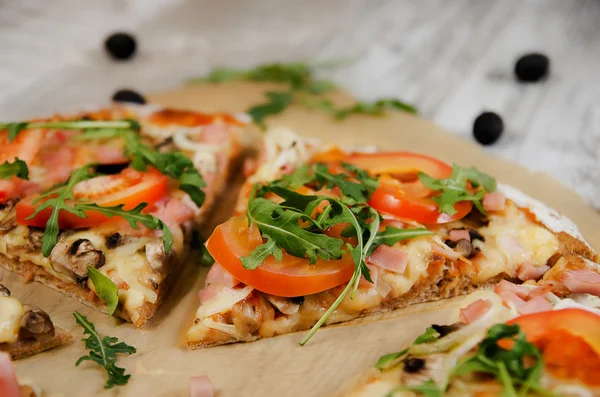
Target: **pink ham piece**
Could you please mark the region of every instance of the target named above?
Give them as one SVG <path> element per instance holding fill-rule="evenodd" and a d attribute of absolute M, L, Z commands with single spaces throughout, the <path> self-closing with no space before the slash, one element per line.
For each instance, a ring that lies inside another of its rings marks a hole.
<path fill-rule="evenodd" d="M 520 280 L 524 281 L 531 280 L 536 280 L 542 277 L 550 268 L 550 267 L 546 265 L 536 266 L 528 262 L 527 262 L 520 265 L 517 270 L 517 276 Z"/>
<path fill-rule="evenodd" d="M 510 290 L 504 290 L 498 293 L 497 293 L 503 301 L 504 305 L 508 307 L 514 306 L 515 309 L 520 312 L 520 309 L 526 304 L 525 300 L 520 297 L 514 292 Z"/>
<path fill-rule="evenodd" d="M 179 225 L 191 219 L 195 216 L 195 211 L 184 203 L 183 201 L 173 197 L 168 199 L 160 201 L 156 203 L 157 209 L 151 213 L 168 225 Z"/>
<path fill-rule="evenodd" d="M 374 252 L 366 260 L 367 263 L 398 274 L 404 274 L 408 263 L 408 255 L 407 253 L 396 249 L 390 246 L 383 244 L 376 248 Z"/>
<path fill-rule="evenodd" d="M 42 160 L 44 168 L 46 169 L 45 180 L 55 183 L 63 182 L 67 180 L 73 170 L 73 166 L 75 158 L 74 150 L 67 146 L 61 146 L 54 150 L 50 150 L 42 151 Z"/>
<path fill-rule="evenodd" d="M 468 306 L 460 310 L 460 320 L 466 324 L 470 324 L 484 315 L 491 309 L 491 305 L 488 301 L 483 299 L 479 299 Z"/>
<path fill-rule="evenodd" d="M 470 235 L 468 230 L 464 229 L 453 229 L 455 230 L 450 230 L 448 236 L 449 240 L 456 242 L 463 239 L 470 241 Z"/>
<path fill-rule="evenodd" d="M 215 393 L 213 385 L 209 378 L 205 374 L 200 376 L 190 377 L 190 397 L 214 397 Z"/>
<path fill-rule="evenodd" d="M 205 280 L 206 284 L 220 284 L 225 286 L 229 288 L 232 288 L 241 282 L 235 278 L 229 273 L 218 263 L 214 263 L 208 273 Z"/>
<path fill-rule="evenodd" d="M 511 292 L 520 298 L 524 299 L 528 297 L 532 290 L 525 286 L 515 284 L 506 280 L 501 280 L 494 288 L 494 292 L 499 295 L 503 292 Z"/>
<path fill-rule="evenodd" d="M 562 280 L 564 284 L 571 292 L 578 293 L 588 293 L 596 296 L 600 296 L 600 274 L 588 269 L 578 269 L 565 272 Z"/>
<path fill-rule="evenodd" d="M 221 292 L 222 286 L 221 286 L 217 284 L 210 284 L 212 285 L 208 285 L 204 288 L 199 291 L 199 295 L 200 303 L 203 304 L 213 299 Z"/>
<path fill-rule="evenodd" d="M 542 296 L 535 296 L 527 301 L 527 302 L 518 309 L 519 313 L 523 315 L 528 314 L 546 311 L 549 311 L 553 309 L 552 303 Z"/>
<path fill-rule="evenodd" d="M 485 193 L 483 200 L 483 206 L 485 211 L 493 212 L 496 211 L 501 211 L 505 208 L 506 204 L 506 197 L 502 193 L 498 192 L 492 192 L 490 193 Z"/>
<path fill-rule="evenodd" d="M 17 381 L 16 373 L 15 372 L 10 357 L 7 353 L 0 352 L 0 396 L 5 397 L 21 397 L 20 387 Z"/>
<path fill-rule="evenodd" d="M 229 127 L 223 124 L 213 124 L 203 127 L 199 137 L 201 142 L 209 144 L 222 144 L 228 142 L 231 134 Z"/>
<path fill-rule="evenodd" d="M 103 164 L 113 164 L 124 163 L 128 161 L 128 160 L 124 153 L 124 149 L 119 147 L 105 145 L 103 146 L 99 146 L 95 152 L 97 161 Z"/>

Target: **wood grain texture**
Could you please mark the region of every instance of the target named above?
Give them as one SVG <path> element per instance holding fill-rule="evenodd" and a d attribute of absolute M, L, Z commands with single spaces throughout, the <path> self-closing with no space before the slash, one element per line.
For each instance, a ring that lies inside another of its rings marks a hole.
<path fill-rule="evenodd" d="M 366 1 L 219 0 L 158 0 L 86 0 L 85 6 L 78 0 L 25 0 L 0 3 L 0 45 L 4 52 L 0 72 L 0 119 L 7 120 L 105 102 L 118 87 L 130 87 L 146 92 L 167 89 L 220 65 L 243 67 L 276 60 L 339 59 L 350 61 L 349 66 L 323 73 L 364 100 L 393 95 L 417 105 L 422 115 L 460 136 L 470 140 L 472 121 L 482 110 L 494 110 L 504 117 L 507 130 L 501 141 L 487 151 L 539 171 L 549 173 L 584 196 L 590 202 L 600 209 L 600 82 L 597 74 L 600 69 L 600 1 L 527 0 L 483 1 L 472 0 Z M 511 72 L 516 58 L 523 53 L 536 50 L 547 53 L 552 61 L 552 76 L 542 84 L 523 85 L 516 82 Z M 132 62 L 110 62 L 101 48 L 105 35 L 119 28 L 137 33 L 141 51 Z"/>

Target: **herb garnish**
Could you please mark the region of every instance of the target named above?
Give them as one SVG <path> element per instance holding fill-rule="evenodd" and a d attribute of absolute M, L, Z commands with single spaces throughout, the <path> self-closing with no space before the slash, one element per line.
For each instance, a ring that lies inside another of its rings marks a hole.
<path fill-rule="evenodd" d="M 117 385 L 123 385 L 127 384 L 131 376 L 130 374 L 125 374 L 125 369 L 116 366 L 117 354 L 125 354 L 130 355 L 136 352 L 135 348 L 126 344 L 125 342 L 118 342 L 118 338 L 107 336 L 101 337 L 96 330 L 94 325 L 84 316 L 77 312 L 74 312 L 75 321 L 83 328 L 84 336 L 88 335 L 82 339 L 85 343 L 86 349 L 90 350 L 89 354 L 78 359 L 75 365 L 77 366 L 85 361 L 92 361 L 105 368 L 108 378 L 104 388 L 110 389 Z"/>
<path fill-rule="evenodd" d="M 422 172 L 418 174 L 419 180 L 428 188 L 432 190 L 441 192 L 440 196 L 433 196 L 432 199 L 438 204 L 440 213 L 445 213 L 449 215 L 453 215 L 457 212 L 453 205 L 461 201 L 472 201 L 475 206 L 482 214 L 486 214 L 482 204 L 482 200 L 485 192 L 492 192 L 496 190 L 496 183 L 495 179 L 479 171 L 475 167 L 465 168 L 453 163 L 452 173 L 450 178 L 436 179 Z M 481 188 L 474 192 L 469 189 L 467 185 L 468 180 L 473 188 Z"/>
<path fill-rule="evenodd" d="M 410 347 L 397 352 L 387 354 L 380 357 L 375 366 L 375 367 L 381 371 L 390 367 L 397 363 L 399 358 L 403 357 L 410 351 Z M 413 343 L 413 345 L 417 345 L 421 344 L 430 343 L 438 339 L 440 335 L 434 328 L 428 327 L 425 332 L 417 337 Z"/>
<path fill-rule="evenodd" d="M 138 223 L 155 230 L 162 230 L 165 252 L 169 253 L 172 243 L 172 235 L 167 226 L 159 219 L 149 214 L 140 213 L 148 204 L 142 203 L 130 210 L 124 210 L 122 205 L 111 207 L 102 207 L 92 203 L 78 202 L 72 202 L 75 198 L 72 190 L 78 182 L 91 178 L 94 176 L 89 170 L 92 165 L 86 165 L 73 172 L 66 183 L 55 187 L 40 195 L 33 201 L 33 205 L 37 205 L 33 214 L 26 219 L 32 219 L 40 212 L 48 208 L 53 208 L 42 237 L 42 255 L 47 258 L 58 241 L 59 227 L 59 211 L 66 211 L 82 218 L 86 217 L 85 211 L 91 210 L 100 212 L 109 217 L 118 216 L 128 221 L 132 227 L 139 228 Z"/>
<path fill-rule="evenodd" d="M 134 120 L 97 121 L 89 120 L 77 120 L 73 121 L 39 122 L 16 122 L 0 124 L 0 130 L 9 130 L 9 141 L 13 141 L 21 131 L 27 129 L 55 129 L 84 130 L 89 129 L 109 131 L 112 130 L 139 130 L 139 124 Z"/>
<path fill-rule="evenodd" d="M 371 103 L 359 102 L 352 106 L 345 108 L 337 108 L 330 99 L 322 99 L 322 94 L 328 93 L 337 87 L 330 81 L 316 79 L 314 75 L 317 66 L 304 63 L 274 63 L 262 65 L 247 70 L 224 68 L 217 68 L 210 72 L 208 76 L 193 80 L 192 83 L 221 83 L 236 80 L 242 80 L 260 82 L 270 82 L 288 85 L 286 90 L 266 92 L 267 102 L 253 106 L 247 111 L 252 117 L 254 122 L 263 127 L 265 118 L 282 113 L 285 109 L 293 103 L 298 103 L 308 108 L 318 109 L 331 114 L 336 120 L 342 120 L 353 114 L 363 114 L 375 116 L 382 116 L 386 110 L 398 110 L 416 114 L 415 108 L 396 99 L 383 99 Z"/>
<path fill-rule="evenodd" d="M 88 275 L 94 286 L 96 294 L 106 303 L 108 314 L 112 315 L 115 311 L 118 305 L 118 287 L 114 283 L 114 282 L 94 267 L 88 265 Z"/>
<path fill-rule="evenodd" d="M 241 258 L 243 266 L 250 270 L 256 269 L 271 255 L 277 260 L 281 260 L 283 251 L 294 256 L 308 259 L 312 265 L 320 258 L 325 260 L 339 259 L 344 255 L 350 254 L 355 266 L 355 270 L 349 282 L 335 301 L 299 344 L 304 345 L 327 320 L 349 293 L 353 299 L 362 275 L 367 281 L 372 282 L 369 270 L 365 262 L 368 255 L 379 245 L 398 242 L 403 239 L 432 234 L 425 229 L 405 229 L 389 228 L 379 233 L 380 215 L 366 203 L 370 195 L 377 187 L 377 181 L 362 170 L 346 164 L 343 165 L 349 174 L 332 174 L 324 164 L 301 167 L 294 172 L 264 186 L 255 186 L 247 207 L 247 217 L 250 223 L 258 227 L 265 242 L 256 248 L 249 256 Z M 316 189 L 340 187 L 341 199 L 316 195 L 303 195 L 293 190 L 305 184 L 309 184 Z M 342 238 L 330 237 L 322 232 L 337 224 L 347 225 L 348 234 L 357 238 L 357 246 L 346 244 Z M 282 198 L 283 202 L 279 204 L 263 197 L 268 193 L 273 193 Z"/>
<path fill-rule="evenodd" d="M 18 158 L 15 158 L 14 162 L 10 163 L 6 160 L 5 163 L 0 165 L 0 179 L 9 179 L 14 176 L 21 179 L 28 180 L 29 178 L 29 171 L 26 163 Z"/>

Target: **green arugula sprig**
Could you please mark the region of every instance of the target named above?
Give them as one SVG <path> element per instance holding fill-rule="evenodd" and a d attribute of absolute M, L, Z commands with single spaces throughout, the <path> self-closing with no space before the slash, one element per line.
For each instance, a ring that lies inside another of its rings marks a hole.
<path fill-rule="evenodd" d="M 249 223 L 258 227 L 265 242 L 257 247 L 249 256 L 240 258 L 245 269 L 253 270 L 262 264 L 271 255 L 278 261 L 282 258 L 283 250 L 294 256 L 308 259 L 311 264 L 316 263 L 318 258 L 325 260 L 339 259 L 346 254 L 350 254 L 356 267 L 349 282 L 335 301 L 299 344 L 304 345 L 326 321 L 348 295 L 353 298 L 357 290 L 361 277 L 372 283 L 369 269 L 366 265 L 366 258 L 380 244 L 393 244 L 403 239 L 418 237 L 432 234 L 426 229 L 408 229 L 388 228 L 379 233 L 380 215 L 365 203 L 377 186 L 377 182 L 364 171 L 349 165 L 343 165 L 349 174 L 331 174 L 323 164 L 318 164 L 311 167 L 301 167 L 294 172 L 264 186 L 255 186 L 247 205 L 247 216 Z M 341 194 L 341 199 L 315 195 L 303 195 L 293 190 L 305 184 L 318 188 L 339 186 Z M 324 231 L 337 224 L 348 225 L 344 232 L 357 238 L 356 247 L 345 243 L 343 239 L 327 236 Z M 283 202 L 279 203 L 263 198 L 268 193 L 273 193 L 282 198 Z"/>
<path fill-rule="evenodd" d="M 96 294 L 107 304 L 107 311 L 109 315 L 113 315 L 119 303 L 118 294 L 118 287 L 114 283 L 114 282 L 94 267 L 88 265 L 88 275 L 93 284 Z"/>
<path fill-rule="evenodd" d="M 11 163 L 7 161 L 0 165 L 0 179 L 9 179 L 14 176 L 21 179 L 25 180 L 29 180 L 29 171 L 26 163 L 18 158 L 15 158 L 14 162 Z"/>
<path fill-rule="evenodd" d="M 9 130 L 9 141 L 14 140 L 20 132 L 26 129 L 51 129 L 88 130 L 90 129 L 103 131 L 126 130 L 140 130 L 139 122 L 128 119 L 126 120 L 104 121 L 83 120 L 69 121 L 43 122 L 22 122 L 0 123 L 0 130 Z"/>
<path fill-rule="evenodd" d="M 117 354 L 123 354 L 130 355 L 136 352 L 136 348 L 128 345 L 124 342 L 118 342 L 118 338 L 107 336 L 101 337 L 96 330 L 94 325 L 84 316 L 77 312 L 74 312 L 75 321 L 83 328 L 84 336 L 88 335 L 82 339 L 85 343 L 85 347 L 89 350 L 89 354 L 78 359 L 75 365 L 78 366 L 85 361 L 92 361 L 103 367 L 107 371 L 108 378 L 104 388 L 110 389 L 117 385 L 123 385 L 127 384 L 131 376 L 130 374 L 125 374 L 125 369 L 116 366 L 117 358 Z"/>
<path fill-rule="evenodd" d="M 378 370 L 382 371 L 393 366 L 399 362 L 398 358 L 399 359 L 404 357 L 409 352 L 410 348 L 409 347 L 398 352 L 392 353 L 387 354 L 380 357 L 375 366 Z M 417 337 L 413 343 L 415 345 L 430 343 L 440 338 L 440 334 L 433 328 L 429 326 L 425 331 L 425 332 Z"/>
<path fill-rule="evenodd" d="M 39 213 L 48 208 L 52 210 L 42 237 L 42 255 L 47 258 L 57 243 L 60 230 L 59 223 L 59 215 L 61 211 L 69 212 L 81 218 L 86 218 L 86 211 L 97 211 L 109 217 L 118 216 L 128 221 L 132 227 L 139 228 L 138 223 L 152 229 L 163 231 L 163 242 L 166 254 L 170 251 L 172 244 L 172 234 L 167 226 L 157 218 L 149 214 L 140 213 L 148 204 L 142 203 L 130 210 L 124 210 L 122 205 L 111 207 L 101 207 L 94 203 L 74 202 L 73 190 L 76 184 L 95 175 L 89 171 L 93 164 L 89 164 L 74 171 L 66 183 L 55 187 L 37 197 L 32 203 L 35 207 L 34 213 L 26 219 L 32 219 Z"/>
<path fill-rule="evenodd" d="M 428 188 L 432 190 L 441 192 L 440 196 L 433 196 L 432 199 L 438 204 L 440 213 L 445 213 L 449 215 L 454 215 L 457 211 L 453 206 L 460 201 L 472 201 L 475 206 L 482 214 L 487 215 L 482 204 L 482 200 L 485 192 L 494 192 L 497 188 L 495 179 L 479 171 L 475 167 L 465 168 L 453 163 L 452 173 L 450 178 L 436 179 L 422 172 L 418 174 L 419 180 Z M 467 181 L 474 188 L 481 188 L 474 192 L 468 188 Z"/>
<path fill-rule="evenodd" d="M 191 83 L 220 83 L 237 80 L 242 80 L 260 82 L 270 82 L 288 85 L 286 90 L 266 92 L 266 102 L 250 107 L 247 112 L 251 115 L 254 122 L 263 127 L 265 118 L 281 113 L 293 103 L 298 103 L 312 109 L 317 109 L 329 113 L 337 120 L 342 120 L 353 114 L 362 114 L 374 116 L 381 116 L 388 110 L 398 110 L 416 114 L 416 109 L 412 106 L 395 99 L 382 99 L 371 103 L 359 102 L 352 106 L 338 109 L 330 99 L 322 99 L 322 95 L 335 89 L 336 85 L 330 81 L 317 79 L 314 75 L 318 66 L 304 63 L 273 63 L 258 66 L 254 68 L 245 70 L 241 69 L 217 68 L 210 72 L 208 76 L 192 80 Z"/>

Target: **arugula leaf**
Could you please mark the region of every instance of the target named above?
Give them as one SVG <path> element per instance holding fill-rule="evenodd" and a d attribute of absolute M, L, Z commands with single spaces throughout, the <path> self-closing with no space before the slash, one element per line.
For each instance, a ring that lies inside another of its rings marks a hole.
<path fill-rule="evenodd" d="M 75 321 L 83 328 L 85 347 L 89 350 L 89 354 L 78 359 L 75 365 L 78 366 L 85 361 L 92 361 L 102 366 L 106 370 L 108 377 L 107 381 L 104 387 L 106 389 L 110 389 L 117 385 L 126 385 L 132 375 L 125 374 L 125 369 L 116 366 L 117 358 L 117 354 L 125 354 L 130 355 L 136 352 L 135 348 L 126 344 L 125 342 L 118 342 L 118 338 L 106 336 L 101 337 L 96 330 L 94 325 L 84 316 L 77 312 L 74 312 Z"/>
<path fill-rule="evenodd" d="M 431 197 L 439 205 L 439 211 L 453 216 L 457 211 L 453 208 L 455 204 L 461 201 L 472 201 L 482 214 L 486 215 L 481 201 L 485 192 L 492 192 L 496 190 L 496 181 L 491 177 L 479 171 L 475 168 L 463 168 L 454 163 L 450 178 L 436 179 L 422 172 L 418 174 L 419 180 L 428 188 L 434 191 L 440 191 L 441 195 Z M 474 193 L 466 187 L 468 180 L 474 188 L 483 188 Z"/>
<path fill-rule="evenodd" d="M 409 351 L 410 347 L 395 353 L 390 353 L 380 357 L 380 358 L 376 364 L 375 367 L 381 371 L 391 366 L 396 363 L 398 358 L 405 356 Z M 425 331 L 425 332 L 417 337 L 413 343 L 413 345 L 425 344 L 430 343 L 440 338 L 440 334 L 433 328 L 429 326 Z"/>
<path fill-rule="evenodd" d="M 326 187 L 330 188 L 339 187 L 342 193 L 354 201 L 349 203 L 365 203 L 377 186 L 376 182 L 371 181 L 365 184 L 361 182 L 355 182 L 348 179 L 350 176 L 342 173 L 333 175 L 325 164 L 315 164 L 313 167 L 316 181 L 320 184 L 320 188 Z M 346 166 L 350 166 L 348 163 Z"/>
<path fill-rule="evenodd" d="M 369 255 L 374 249 L 383 244 L 391 246 L 397 242 L 402 240 L 420 237 L 425 236 L 433 235 L 433 233 L 426 228 L 401 229 L 391 226 L 387 226 L 386 229 L 376 234 L 375 239 L 371 247 L 371 252 L 370 250 Z"/>
<path fill-rule="evenodd" d="M 308 184 L 314 181 L 316 179 L 312 173 L 311 169 L 308 165 L 304 164 L 289 174 L 284 174 L 280 179 L 275 181 L 270 184 L 273 186 L 277 186 L 294 190 L 298 189 L 304 185 Z"/>
<path fill-rule="evenodd" d="M 409 347 L 398 352 L 392 353 L 387 354 L 380 357 L 375 366 L 375 367 L 381 371 L 382 371 L 386 368 L 387 368 L 399 358 L 404 356 L 408 353 L 409 349 Z"/>
<path fill-rule="evenodd" d="M 21 131 L 27 129 L 73 129 L 77 130 L 96 129 L 130 129 L 139 130 L 139 124 L 133 120 L 98 121 L 86 120 L 75 120 L 71 121 L 39 122 L 16 122 L 0 124 L 0 130 L 9 130 L 9 141 L 14 140 Z"/>
<path fill-rule="evenodd" d="M 412 391 L 420 394 L 426 397 L 442 397 L 445 395 L 445 391 L 440 388 L 433 380 L 429 379 L 429 380 L 420 385 L 406 385 L 396 387 L 386 394 L 385 397 L 393 397 L 395 393 L 402 391 Z"/>
<path fill-rule="evenodd" d="M 200 255 L 198 259 L 198 264 L 201 266 L 210 266 L 214 264 L 215 262 L 214 258 L 211 256 L 207 249 L 203 244 L 200 249 Z"/>
<path fill-rule="evenodd" d="M 264 120 L 267 117 L 281 113 L 284 110 L 292 103 L 294 96 L 294 92 L 278 91 L 270 91 L 266 93 L 268 100 L 266 103 L 253 106 L 248 111 L 254 122 L 260 126 L 265 127 Z"/>
<path fill-rule="evenodd" d="M 272 255 L 277 261 L 282 261 L 282 251 L 275 241 L 267 234 L 262 233 L 263 237 L 267 239 L 267 241 L 259 246 L 252 252 L 250 256 L 240 258 L 242 263 L 243 267 L 248 270 L 254 270 L 260 265 L 261 265 L 266 258 Z"/>
<path fill-rule="evenodd" d="M 41 250 L 44 257 L 48 257 L 57 242 L 60 229 L 58 220 L 60 211 L 66 211 L 84 219 L 86 217 L 84 212 L 67 204 L 66 200 L 74 200 L 73 187 L 79 182 L 91 176 L 88 168 L 92 165 L 87 165 L 78 169 L 72 173 L 65 185 L 54 188 L 47 192 L 37 197 L 33 202 L 34 205 L 38 203 L 41 198 L 47 198 L 41 204 L 37 205 L 33 214 L 25 219 L 32 219 L 40 212 L 47 208 L 52 208 L 51 214 L 46 224 L 46 227 L 42 237 L 42 246 Z"/>
<path fill-rule="evenodd" d="M 132 228 L 139 229 L 138 223 L 155 230 L 161 230 L 163 234 L 163 244 L 166 255 L 169 253 L 172 246 L 173 240 L 172 234 L 167 225 L 162 222 L 159 218 L 149 214 L 143 214 L 142 210 L 147 207 L 148 203 L 141 203 L 131 210 L 123 210 L 123 204 L 110 207 L 103 207 L 93 203 L 76 203 L 73 207 L 77 212 L 86 213 L 83 211 L 96 211 L 111 218 L 117 216 L 122 218 L 127 221 Z"/>
<path fill-rule="evenodd" d="M 411 105 L 407 104 L 396 99 L 381 99 L 372 103 L 364 102 L 359 102 L 349 108 L 336 109 L 332 112 L 337 120 L 342 120 L 353 114 L 361 114 L 375 116 L 382 116 L 388 110 L 392 109 L 402 111 L 413 114 L 417 113 L 416 108 Z"/>
<path fill-rule="evenodd" d="M 262 233 L 268 235 L 282 248 L 292 255 L 303 258 L 308 257 L 311 264 L 316 263 L 318 257 L 327 260 L 332 258 L 339 259 L 342 255 L 342 249 L 343 241 L 323 234 L 313 233 L 299 226 L 299 222 L 303 220 L 311 220 L 308 216 L 301 212 L 283 208 L 270 200 L 258 197 L 250 200 L 247 211 L 249 222 L 256 224 Z"/>
<path fill-rule="evenodd" d="M 111 315 L 115 312 L 119 302 L 118 295 L 118 288 L 109 278 L 92 266 L 88 266 L 88 275 L 94 286 L 97 295 L 106 303 L 108 314 Z"/>
<path fill-rule="evenodd" d="M 10 163 L 7 161 L 0 165 L 0 179 L 9 179 L 13 176 L 25 180 L 29 180 L 29 171 L 26 163 L 18 158 L 15 158 L 14 162 Z"/>

